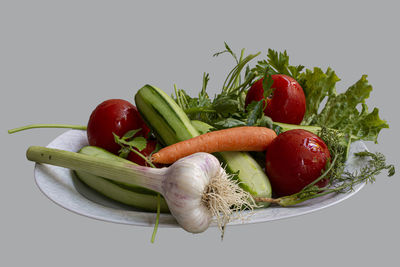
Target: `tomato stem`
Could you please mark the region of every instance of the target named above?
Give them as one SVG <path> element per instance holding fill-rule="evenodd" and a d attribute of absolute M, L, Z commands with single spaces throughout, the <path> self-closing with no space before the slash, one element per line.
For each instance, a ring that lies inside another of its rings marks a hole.
<path fill-rule="evenodd" d="M 30 129 L 41 128 L 67 128 L 81 130 L 86 130 L 87 128 L 87 126 L 79 125 L 61 124 L 30 124 L 32 125 L 28 125 L 12 129 L 8 130 L 9 135 L 10 134 L 26 130 Z"/>
<path fill-rule="evenodd" d="M 139 156 L 144 160 L 145 160 L 148 165 L 149 163 L 149 166 L 153 168 L 158 168 L 148 159 L 150 158 L 148 158 L 138 151 L 134 149 L 131 146 L 130 151 L 135 153 L 135 154 Z"/>

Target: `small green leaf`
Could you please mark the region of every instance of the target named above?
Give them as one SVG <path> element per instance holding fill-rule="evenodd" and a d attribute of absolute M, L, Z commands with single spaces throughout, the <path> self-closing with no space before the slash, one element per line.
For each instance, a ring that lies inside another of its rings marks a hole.
<path fill-rule="evenodd" d="M 268 56 L 268 62 L 270 66 L 274 68 L 277 72 L 278 73 L 283 74 L 290 75 L 289 70 L 288 72 L 289 61 L 289 57 L 286 51 L 286 49 L 283 53 L 281 52 L 278 53 L 278 52 L 271 49 L 268 49 L 268 53 L 267 58 Z"/>
<path fill-rule="evenodd" d="M 131 130 L 127 132 L 123 135 L 122 139 L 126 139 L 124 140 L 132 138 L 133 136 L 141 130 L 141 128 L 133 130 Z"/>
<path fill-rule="evenodd" d="M 236 119 L 232 118 L 228 118 L 219 121 L 213 124 L 216 126 L 216 127 L 221 129 L 228 128 L 243 126 L 247 126 L 246 125 L 243 121 Z"/>
<path fill-rule="evenodd" d="M 269 74 L 268 69 L 265 73 L 262 83 L 263 88 L 264 92 L 263 93 L 264 99 L 266 99 L 271 96 L 272 92 L 273 94 L 273 90 L 272 86 L 274 82 L 271 75 Z"/>
<path fill-rule="evenodd" d="M 290 73 L 290 77 L 291 76 L 296 80 L 297 80 L 304 68 L 304 66 L 303 65 L 299 65 L 297 66 L 288 66 L 288 69 Z"/>
<path fill-rule="evenodd" d="M 128 156 L 130 152 L 130 148 L 129 147 L 123 146 L 119 151 L 119 157 L 125 158 L 125 160 Z"/>
<path fill-rule="evenodd" d="M 146 147 L 147 143 L 146 139 L 143 137 L 136 137 L 130 141 L 126 143 L 127 145 L 132 147 L 135 148 L 140 151 L 144 149 Z"/>
<path fill-rule="evenodd" d="M 237 111 L 238 109 L 239 104 L 238 100 L 232 97 L 232 95 L 221 95 L 213 101 L 213 109 L 218 113 L 224 114 L 225 115 L 233 113 Z"/>
<path fill-rule="evenodd" d="M 316 67 L 312 70 L 307 69 L 302 75 L 299 81 L 304 91 L 306 98 L 306 112 L 304 116 L 302 124 L 306 125 L 315 123 L 315 119 L 319 111 L 321 103 L 325 98 L 336 94 L 335 85 L 340 80 L 332 69 L 328 68 L 325 73 L 319 68 Z"/>
<path fill-rule="evenodd" d="M 113 133 L 114 141 L 115 143 L 120 144 L 120 139 L 121 141 L 120 137 L 113 132 L 112 135 Z"/>
<path fill-rule="evenodd" d="M 231 54 L 237 63 L 239 62 L 239 61 L 236 55 L 229 46 L 226 42 L 224 42 L 225 50 L 218 52 L 213 54 L 213 57 L 216 57 L 222 54 L 227 53 Z"/>
<path fill-rule="evenodd" d="M 147 144 L 147 140 L 143 137 L 142 136 L 136 137 L 131 140 L 127 138 L 123 137 L 124 138 L 117 137 L 119 136 L 114 133 L 113 134 L 115 142 L 121 146 L 120 154 L 122 154 L 124 158 L 125 157 L 130 153 L 126 152 L 133 148 L 135 148 L 140 151 L 144 149 L 145 148 Z M 131 131 L 128 132 L 127 136 L 131 136 L 132 132 L 134 133 L 136 130 Z"/>
<path fill-rule="evenodd" d="M 247 120 L 247 125 L 249 126 L 253 126 L 256 122 L 263 114 L 263 100 L 261 100 L 257 102 L 253 102 L 247 106 L 247 110 L 249 114 Z"/>
<path fill-rule="evenodd" d="M 263 113 L 262 117 L 257 120 L 256 125 L 257 126 L 262 127 L 266 127 L 272 129 L 273 129 L 274 125 L 272 119 L 270 117 L 266 116 Z M 279 127 L 278 125 L 277 127 Z"/>

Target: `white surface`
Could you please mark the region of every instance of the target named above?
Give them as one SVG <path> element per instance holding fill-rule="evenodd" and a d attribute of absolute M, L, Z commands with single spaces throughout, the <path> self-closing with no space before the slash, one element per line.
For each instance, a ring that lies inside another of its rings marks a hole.
<path fill-rule="evenodd" d="M 105 221 L 143 226 L 149 226 L 154 225 L 155 219 L 154 213 L 139 211 L 111 200 L 99 194 L 77 179 L 71 170 L 64 168 L 43 164 L 36 164 L 34 173 L 36 182 L 42 192 L 49 198 L 59 205 L 69 210 L 88 217 Z M 246 220 L 234 220 L 229 225 L 256 223 L 264 222 L 297 216 L 316 211 L 336 204 L 344 200 L 357 193 L 365 184 L 361 184 L 356 186 L 354 191 L 346 194 L 332 194 L 322 197 L 309 200 L 293 207 L 281 207 L 274 205 L 267 208 L 257 210 L 251 214 L 243 214 Z M 48 146 L 54 148 L 76 152 L 84 146 L 88 144 L 85 131 L 69 130 L 52 141 Z M 346 165 L 347 171 L 353 171 L 359 168 L 363 161 L 354 158 L 353 153 L 366 150 L 366 146 L 361 142 L 354 142 L 351 147 L 349 159 Z M 159 227 L 176 227 L 178 226 L 172 215 L 166 214 L 161 214 Z"/>

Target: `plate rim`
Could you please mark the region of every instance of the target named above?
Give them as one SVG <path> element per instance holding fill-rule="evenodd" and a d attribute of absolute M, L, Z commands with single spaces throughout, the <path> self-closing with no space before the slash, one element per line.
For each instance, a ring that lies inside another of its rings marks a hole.
<path fill-rule="evenodd" d="M 53 182 L 44 172 L 46 168 L 61 174 L 72 173 L 70 169 L 44 164 L 35 163 L 34 170 L 34 179 L 37 186 L 44 195 L 54 203 L 71 212 L 93 219 L 102 221 L 128 225 L 145 226 L 154 226 L 156 213 L 143 211 L 124 210 L 108 207 L 95 202 L 82 195 L 73 185 L 73 178 L 70 174 L 68 186 L 73 187 L 76 192 L 63 192 L 68 195 L 75 195 L 76 199 L 68 199 L 71 201 L 85 202 L 89 205 L 87 209 L 74 205 L 75 203 L 66 203 L 64 197 L 58 198 L 53 195 L 54 187 L 49 189 L 49 184 L 56 184 L 55 177 L 53 177 Z M 319 211 L 326 208 L 336 205 L 358 193 L 365 185 L 365 182 L 357 185 L 353 191 L 343 194 L 331 194 L 323 200 L 313 203 L 320 204 L 315 207 L 307 206 L 307 202 L 299 206 L 285 207 L 273 206 L 246 212 L 242 219 L 236 219 L 228 223 L 229 226 L 260 223 L 290 218 L 300 216 Z M 86 131 L 82 130 L 69 130 L 62 133 L 52 140 L 47 146 L 48 147 L 63 149 L 62 141 L 67 137 L 73 136 L 78 137 L 86 137 Z M 171 214 L 160 213 L 159 227 L 168 228 L 176 228 L 180 227 Z M 274 209 L 284 209 L 287 211 L 294 209 L 299 209 L 294 213 L 281 214 L 277 217 L 265 217 L 265 213 L 274 212 Z M 361 143 L 365 150 L 367 146 L 361 141 L 356 141 Z M 218 225 L 214 222 L 210 226 L 215 227 Z M 82 144 L 87 143 L 87 138 L 85 139 Z M 321 204 L 327 201 L 326 206 Z M 44 178 L 39 175 L 44 175 Z"/>

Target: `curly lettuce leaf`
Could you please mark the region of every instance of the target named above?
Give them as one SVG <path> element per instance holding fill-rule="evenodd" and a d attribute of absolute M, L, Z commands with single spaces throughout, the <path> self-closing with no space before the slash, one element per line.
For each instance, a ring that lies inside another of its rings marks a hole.
<path fill-rule="evenodd" d="M 372 87 L 369 83 L 366 75 L 363 75 L 360 80 L 350 87 L 344 93 L 336 94 L 335 83 L 340 80 L 330 68 L 324 74 L 319 68 L 315 68 L 312 72 L 308 70 L 304 73 L 301 79 L 306 96 L 307 111 L 302 125 L 317 125 L 339 130 L 343 133 L 355 139 L 359 139 L 377 142 L 378 135 L 381 129 L 389 127 L 386 121 L 379 118 L 379 111 L 376 107 L 372 112 L 368 112 L 368 107 L 364 101 L 369 97 Z M 321 103 L 326 96 L 327 102 L 320 112 L 318 112 Z M 361 106 L 361 112 L 357 109 Z"/>
<path fill-rule="evenodd" d="M 307 69 L 302 75 L 299 81 L 304 91 L 306 98 L 306 112 L 304 116 L 302 124 L 305 125 L 315 124 L 316 117 L 322 101 L 326 98 L 325 97 L 331 96 L 336 94 L 335 85 L 340 80 L 332 69 L 328 68 L 326 72 L 323 72 L 320 68 L 316 67 L 313 70 Z"/>

